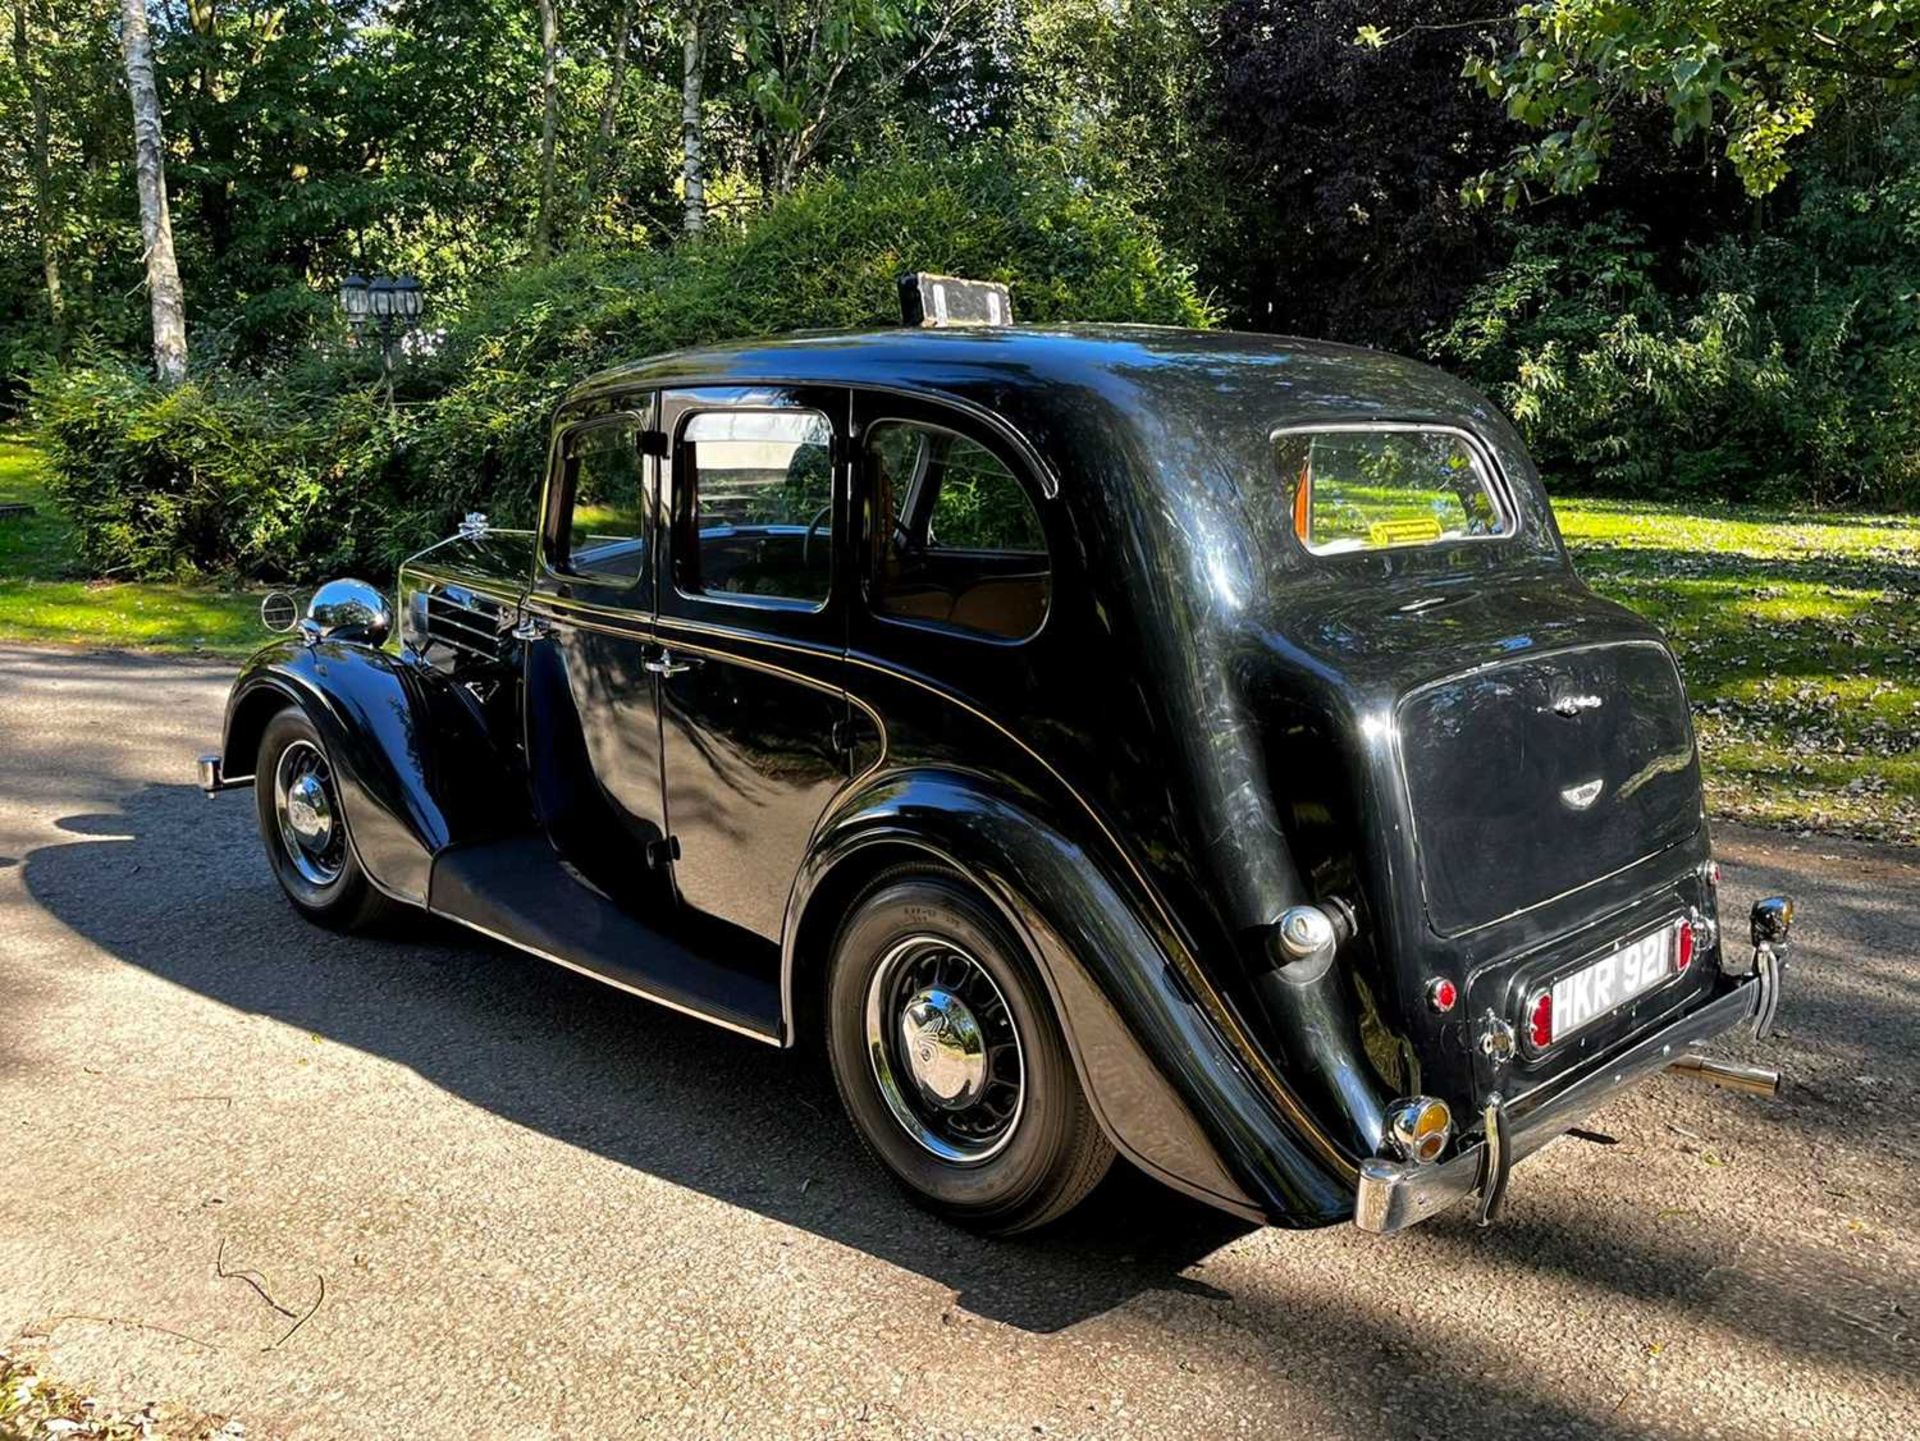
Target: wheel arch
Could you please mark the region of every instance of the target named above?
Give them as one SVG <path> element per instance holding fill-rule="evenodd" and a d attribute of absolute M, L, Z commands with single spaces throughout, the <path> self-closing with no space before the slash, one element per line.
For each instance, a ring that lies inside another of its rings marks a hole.
<path fill-rule="evenodd" d="M 417 905 L 425 905 L 433 856 L 451 842 L 484 834 L 514 808 L 475 796 L 491 789 L 485 782 L 508 780 L 507 769 L 472 716 L 437 676 L 421 674 L 391 653 L 326 641 L 314 646 L 291 640 L 268 647 L 249 662 L 229 697 L 222 744 L 223 766 L 238 780 L 254 771 L 258 747 L 272 715 L 289 706 L 300 707 L 319 733 L 338 776 L 344 820 L 358 860 L 373 885 L 387 895 Z"/>
<path fill-rule="evenodd" d="M 854 899 L 882 872 L 906 863 L 954 873 L 994 908 L 1037 965 L 1087 1098 L 1102 1129 L 1122 1155 L 1166 1184 L 1245 1218 L 1299 1225 L 1323 1224 L 1350 1216 L 1352 1196 L 1317 1164 L 1265 1101 L 1182 986 L 1136 911 L 1088 855 L 1021 798 L 999 794 L 985 778 L 960 772 L 924 771 L 880 777 L 824 817 L 790 895 L 782 951 L 783 1045 L 818 1032 L 820 990 L 834 936 Z"/>

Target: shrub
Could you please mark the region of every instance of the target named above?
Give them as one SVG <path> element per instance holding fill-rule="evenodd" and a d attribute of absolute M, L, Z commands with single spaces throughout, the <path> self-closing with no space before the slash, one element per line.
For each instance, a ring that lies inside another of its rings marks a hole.
<path fill-rule="evenodd" d="M 1677 275 L 1662 271 L 1641 229 L 1616 219 L 1575 227 L 1537 222 L 1518 232 L 1510 263 L 1478 287 L 1433 347 L 1438 358 L 1464 369 L 1505 403 L 1553 480 L 1623 494 L 1899 507 L 1920 501 L 1920 189 L 1920 124 L 1910 115 L 1867 156 L 1837 157 L 1812 166 L 1797 211 L 1759 239 L 1725 239 L 1692 254 Z"/>
<path fill-rule="evenodd" d="M 91 573 L 133 578 L 191 578 L 211 574 L 281 578 L 376 561 L 366 541 L 381 482 L 389 476 L 405 414 L 391 411 L 367 391 L 350 390 L 304 405 L 264 383 L 233 377 L 201 378 L 168 392 L 122 361 L 95 357 L 90 362 L 40 377 L 33 388 L 34 418 L 50 454 L 49 489 L 77 521 L 83 559 Z"/>
<path fill-rule="evenodd" d="M 97 359 L 36 382 L 33 411 L 50 444 L 55 492 L 79 520 L 86 563 L 96 571 L 148 576 L 215 572 L 305 580 L 343 567 L 383 573 L 408 551 L 446 533 L 463 512 L 482 508 L 504 523 L 527 520 L 537 496 L 549 417 L 569 384 L 610 363 L 722 338 L 898 323 L 897 275 L 914 268 L 1005 280 L 1023 320 L 1140 320 L 1205 326 L 1216 316 L 1134 213 L 1052 181 L 1034 181 L 984 155 L 940 162 L 901 160 L 850 176 L 826 175 L 792 193 L 744 228 L 668 249 L 578 254 L 511 274 L 477 295 L 450 325 L 440 354 L 411 369 L 395 408 L 354 362 L 312 358 L 263 376 L 216 369 L 167 394 L 122 363 Z"/>

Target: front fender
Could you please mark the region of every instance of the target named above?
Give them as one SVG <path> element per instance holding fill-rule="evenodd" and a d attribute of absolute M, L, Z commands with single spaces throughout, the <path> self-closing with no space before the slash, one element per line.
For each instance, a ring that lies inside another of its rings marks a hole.
<path fill-rule="evenodd" d="M 783 1005 L 790 1022 L 795 1012 L 801 937 L 830 934 L 839 917 L 808 917 L 810 903 L 838 910 L 851 893 L 843 878 L 873 871 L 877 856 L 910 848 L 960 871 L 994 902 L 1037 959 L 1089 1101 L 1114 1145 L 1134 1163 L 1177 1188 L 1243 1216 L 1286 1225 L 1326 1224 L 1351 1217 L 1352 1191 L 1318 1159 L 1237 1059 L 1123 889 L 1028 796 L 1009 795 L 984 778 L 959 771 L 929 770 L 883 775 L 843 798 L 823 819 L 788 903 L 782 969 Z"/>
<path fill-rule="evenodd" d="M 229 697 L 222 746 L 223 772 L 238 781 L 254 771 L 260 737 L 271 714 L 288 704 L 300 705 L 319 732 L 337 777 L 349 838 L 361 865 L 378 889 L 413 904 L 425 905 L 433 855 L 452 842 L 476 839 L 525 823 L 525 792 L 456 687 L 438 673 L 385 651 L 339 642 L 306 643 L 291 639 L 268 646 L 248 660 Z"/>

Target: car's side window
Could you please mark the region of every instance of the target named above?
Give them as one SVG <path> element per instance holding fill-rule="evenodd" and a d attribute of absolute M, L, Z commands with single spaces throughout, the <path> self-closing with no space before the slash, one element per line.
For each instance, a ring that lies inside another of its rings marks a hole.
<path fill-rule="evenodd" d="M 1051 567 L 1040 517 L 1025 487 L 996 453 L 969 437 L 943 427 L 915 421 L 883 420 L 869 426 L 865 454 L 875 522 L 870 598 L 877 613 L 903 619 L 932 622 L 1000 639 L 1020 640 L 1039 630 L 1051 597 Z"/>
<path fill-rule="evenodd" d="M 822 605 L 830 594 L 832 570 L 832 425 L 824 414 L 811 410 L 718 410 L 693 413 L 681 429 L 679 447 L 681 533 L 692 540 L 681 558 L 679 584 L 686 593 L 745 599 L 754 598 Z"/>
<path fill-rule="evenodd" d="M 625 584 L 645 575 L 650 529 L 644 458 L 641 449 L 639 420 L 593 423 L 568 433 L 562 439 L 562 490 L 564 513 L 556 533 L 554 568 L 573 574 Z"/>

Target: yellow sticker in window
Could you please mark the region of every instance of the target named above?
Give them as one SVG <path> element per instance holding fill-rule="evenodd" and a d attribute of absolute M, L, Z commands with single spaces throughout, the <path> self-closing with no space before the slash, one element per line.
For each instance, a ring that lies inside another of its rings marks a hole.
<path fill-rule="evenodd" d="M 1438 517 L 1427 515 L 1391 519 L 1372 522 L 1368 527 L 1369 543 L 1377 547 L 1439 540 L 1445 532 Z"/>

